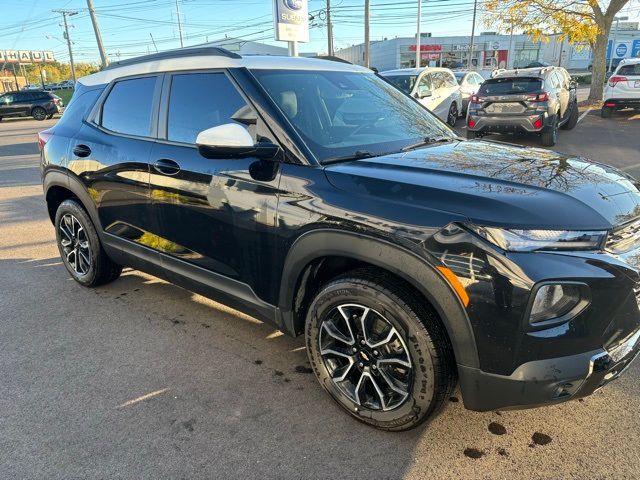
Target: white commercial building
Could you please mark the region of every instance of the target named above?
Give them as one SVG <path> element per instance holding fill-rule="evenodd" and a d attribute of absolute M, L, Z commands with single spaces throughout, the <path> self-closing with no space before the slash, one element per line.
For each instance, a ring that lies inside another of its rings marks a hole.
<path fill-rule="evenodd" d="M 484 31 L 475 37 L 472 55 L 470 36 L 442 36 L 434 37 L 427 34 L 421 35 L 420 56 L 422 66 L 443 66 L 451 68 L 467 67 L 471 56 L 471 64 L 475 70 L 492 70 L 496 68 L 523 67 L 533 62 L 541 62 L 563 66 L 568 69 L 577 70 L 587 70 L 591 64 L 592 54 L 590 48 L 570 45 L 567 41 L 559 43 L 554 35 L 547 42 L 533 41 L 529 36 L 520 34 L 504 35 Z M 398 68 L 415 67 L 416 53 L 416 44 L 415 37 L 399 37 L 370 43 L 370 66 L 381 71 Z M 614 33 L 611 33 L 609 52 L 613 51 L 614 59 L 640 56 L 640 32 L 637 24 L 632 24 L 633 30 L 620 28 L 616 35 L 615 48 L 612 48 Z M 359 44 L 336 51 L 336 56 L 356 64 L 364 65 L 364 44 Z"/>

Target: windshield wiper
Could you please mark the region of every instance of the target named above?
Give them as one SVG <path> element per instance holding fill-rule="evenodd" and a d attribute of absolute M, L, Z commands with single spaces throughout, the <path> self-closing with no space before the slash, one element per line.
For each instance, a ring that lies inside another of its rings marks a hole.
<path fill-rule="evenodd" d="M 336 157 L 332 158 L 322 161 L 323 164 L 328 164 L 360 159 L 369 158 L 380 155 L 385 155 L 381 154 L 375 155 L 367 150 L 358 150 L 352 154 L 340 157 Z"/>
<path fill-rule="evenodd" d="M 438 136 L 434 137 L 425 137 L 422 141 L 411 144 L 406 146 L 401 149 L 402 151 L 406 151 L 421 147 L 421 146 L 430 145 L 437 143 L 442 143 L 454 141 L 455 137 L 447 136 Z"/>

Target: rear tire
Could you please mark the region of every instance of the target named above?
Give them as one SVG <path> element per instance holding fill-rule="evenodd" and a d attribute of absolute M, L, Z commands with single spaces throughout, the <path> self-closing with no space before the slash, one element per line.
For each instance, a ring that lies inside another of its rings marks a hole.
<path fill-rule="evenodd" d="M 557 141 L 558 126 L 557 123 L 557 115 L 553 119 L 553 124 L 541 133 L 541 145 L 547 147 L 556 145 Z"/>
<path fill-rule="evenodd" d="M 613 108 L 603 106 L 601 109 L 601 117 L 604 118 L 609 118 L 611 117 L 613 112 Z"/>
<path fill-rule="evenodd" d="M 380 429 L 398 431 L 410 429 L 422 423 L 441 408 L 452 392 L 456 378 L 455 363 L 450 343 L 444 328 L 435 313 L 421 302 L 407 286 L 372 269 L 358 269 L 338 277 L 323 287 L 313 301 L 307 313 L 305 333 L 307 350 L 310 362 L 321 385 L 338 404 L 358 420 Z"/>
<path fill-rule="evenodd" d="M 122 267 L 112 262 L 103 249 L 95 228 L 89 216 L 82 206 L 76 200 L 70 199 L 61 203 L 56 212 L 55 220 L 56 240 L 63 263 L 74 280 L 86 287 L 94 287 L 108 283 L 118 278 L 122 272 Z"/>
<path fill-rule="evenodd" d="M 561 128 L 565 130 L 570 130 L 574 128 L 577 124 L 579 118 L 579 114 L 577 102 L 574 102 L 571 107 L 571 112 L 569 117 L 567 121 L 563 124 Z"/>
<path fill-rule="evenodd" d="M 34 107 L 31 112 L 31 116 L 36 120 L 41 121 L 45 120 L 47 116 L 47 113 L 45 109 L 41 107 Z"/>
<path fill-rule="evenodd" d="M 476 139 L 477 137 L 476 133 L 475 131 L 471 131 L 467 130 L 466 133 L 466 138 L 470 140 L 472 139 Z"/>

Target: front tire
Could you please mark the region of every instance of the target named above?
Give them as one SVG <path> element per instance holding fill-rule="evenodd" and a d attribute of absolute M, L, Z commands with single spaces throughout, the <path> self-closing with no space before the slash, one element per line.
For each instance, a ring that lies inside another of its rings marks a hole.
<path fill-rule="evenodd" d="M 76 200 L 70 199 L 61 203 L 57 210 L 55 220 L 56 241 L 63 262 L 72 278 L 82 285 L 88 287 L 94 287 L 108 283 L 118 278 L 123 268 L 111 261 L 102 247 L 95 228 L 89 216 L 81 205 Z"/>
<path fill-rule="evenodd" d="M 410 429 L 425 421 L 442 407 L 455 385 L 456 373 L 451 346 L 443 326 L 433 311 L 416 298 L 416 294 L 400 282 L 385 277 L 375 270 L 361 269 L 347 273 L 325 285 L 315 298 L 308 311 L 305 330 L 307 350 L 310 362 L 321 385 L 339 405 L 357 419 L 380 429 L 398 431 Z"/>
<path fill-rule="evenodd" d="M 457 104 L 454 102 L 451 103 L 447 118 L 447 124 L 452 127 L 454 127 L 456 123 L 458 116 L 458 111 Z"/>
<path fill-rule="evenodd" d="M 563 124 L 561 128 L 565 130 L 571 130 L 578 124 L 579 114 L 577 102 L 574 102 L 571 106 L 571 110 L 570 115 L 567 121 Z"/>
<path fill-rule="evenodd" d="M 613 112 L 613 108 L 603 106 L 601 109 L 601 117 L 604 118 L 609 118 L 611 117 Z"/>

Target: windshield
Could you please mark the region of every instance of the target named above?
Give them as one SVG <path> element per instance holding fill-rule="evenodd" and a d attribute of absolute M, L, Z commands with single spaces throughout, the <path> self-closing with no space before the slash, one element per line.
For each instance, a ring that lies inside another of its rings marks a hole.
<path fill-rule="evenodd" d="M 372 73 L 337 71 L 254 70 L 253 73 L 272 99 L 279 107 L 320 163 L 338 160 L 344 157 L 370 156 L 387 154 L 429 139 L 435 141 L 444 137 L 451 139 L 455 138 L 450 129 L 418 103 L 402 93 Z"/>
<path fill-rule="evenodd" d="M 405 93 L 410 94 L 415 84 L 417 79 L 417 75 L 389 75 L 381 74 L 386 80 Z"/>
<path fill-rule="evenodd" d="M 518 77 L 516 78 L 497 78 L 486 80 L 480 88 L 478 94 L 488 96 L 531 93 L 536 92 L 542 89 L 542 79 L 535 77 L 530 78 L 524 77 Z"/>

